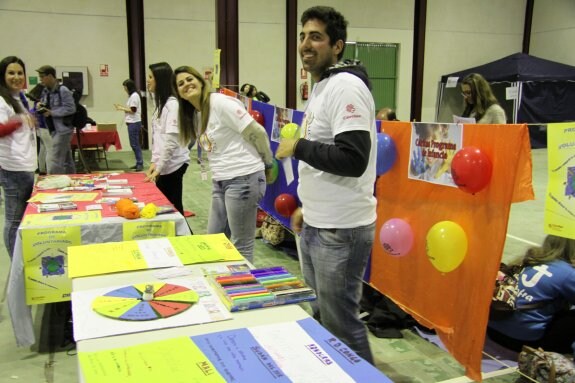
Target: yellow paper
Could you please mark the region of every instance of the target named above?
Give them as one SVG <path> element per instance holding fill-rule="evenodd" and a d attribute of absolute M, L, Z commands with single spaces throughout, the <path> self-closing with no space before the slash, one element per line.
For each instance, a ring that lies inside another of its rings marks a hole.
<path fill-rule="evenodd" d="M 83 375 L 86 383 L 156 383 L 161 382 L 184 383 L 225 383 L 225 379 L 220 375 L 209 360 L 193 342 L 189 337 L 180 337 L 140 345 L 95 352 L 78 352 L 78 357 Z"/>
<path fill-rule="evenodd" d="M 70 247 L 68 250 L 69 264 L 69 277 L 73 278 L 82 276 L 97 275 L 125 271 L 146 269 L 148 266 L 139 248 L 138 244 L 134 241 L 126 242 L 113 242 Z"/>
<path fill-rule="evenodd" d="M 67 274 L 68 265 L 67 252 L 67 247 L 81 244 L 81 231 L 79 226 L 64 227 L 54 228 L 32 229 L 22 229 L 23 256 L 26 296 L 27 305 L 66 301 L 70 300 L 71 288 L 71 282 Z"/>
<path fill-rule="evenodd" d="M 132 221 L 123 223 L 123 240 L 126 241 L 159 238 L 175 236 L 175 221 Z"/>
<path fill-rule="evenodd" d="M 221 49 L 216 49 L 214 52 L 214 69 L 212 79 L 212 89 L 216 89 L 220 87 L 220 80 L 221 68 L 220 63 Z"/>
<path fill-rule="evenodd" d="M 39 192 L 29 199 L 28 202 L 51 203 L 56 203 L 78 201 L 93 201 L 98 195 L 98 193 L 85 193 L 87 192 L 79 193 L 47 193 Z"/>
<path fill-rule="evenodd" d="M 575 239 L 575 123 L 570 122 L 568 123 L 547 124 L 548 152 L 548 183 L 545 207 L 544 226 L 544 233 Z"/>
<path fill-rule="evenodd" d="M 64 212 L 44 214 L 26 214 L 23 219 L 22 223 L 23 227 L 32 226 L 54 226 L 77 225 L 88 223 L 100 222 L 102 218 L 100 211 L 76 211 L 72 212 Z"/>
<path fill-rule="evenodd" d="M 222 232 L 218 234 L 195 235 L 187 236 L 171 237 L 169 240 L 174 248 L 178 256 L 184 265 L 189 264 L 230 261 L 243 260 L 242 256 L 229 240 Z"/>

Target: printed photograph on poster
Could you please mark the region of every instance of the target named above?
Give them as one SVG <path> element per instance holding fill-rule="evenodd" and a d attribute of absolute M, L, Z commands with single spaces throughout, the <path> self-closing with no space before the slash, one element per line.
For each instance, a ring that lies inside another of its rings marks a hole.
<path fill-rule="evenodd" d="M 408 172 L 408 178 L 453 187 L 457 187 L 453 180 L 451 172 L 451 162 L 456 152 L 462 148 L 463 130 L 463 125 L 457 124 L 421 123 L 413 123 L 412 126 L 410 146 L 410 164 Z"/>
<path fill-rule="evenodd" d="M 276 106 L 274 112 L 273 126 L 272 128 L 271 141 L 278 142 L 280 141 L 280 132 L 282 127 L 287 124 L 292 122 L 293 114 L 293 110 L 285 108 L 281 108 Z"/>

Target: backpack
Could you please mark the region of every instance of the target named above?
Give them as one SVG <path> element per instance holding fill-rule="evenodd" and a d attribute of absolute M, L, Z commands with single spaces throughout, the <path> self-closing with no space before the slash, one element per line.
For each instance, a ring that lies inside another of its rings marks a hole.
<path fill-rule="evenodd" d="M 75 113 L 69 116 L 65 116 L 63 120 L 65 125 L 80 129 L 84 128 L 88 122 L 88 114 L 86 108 L 80 104 L 81 92 L 75 89 L 71 89 L 76 109 Z M 58 88 L 58 94 L 61 100 L 61 92 L 60 94 L 61 84 Z"/>
<path fill-rule="evenodd" d="M 519 281 L 520 275 L 524 268 L 522 265 L 518 265 L 508 266 L 504 264 L 500 264 L 500 277 L 496 280 L 490 308 L 490 320 L 500 320 L 511 316 L 515 310 L 528 310 L 542 307 L 548 304 L 550 302 L 539 302 L 532 304 L 517 306 L 516 302 L 519 292 Z"/>
<path fill-rule="evenodd" d="M 535 349 L 524 345 L 518 359 L 518 371 L 524 375 L 517 382 L 530 382 L 534 381 L 544 383 L 575 383 L 575 364 L 567 357 L 559 353 L 543 351 L 541 348 Z M 523 377 L 528 376 L 530 379 Z"/>

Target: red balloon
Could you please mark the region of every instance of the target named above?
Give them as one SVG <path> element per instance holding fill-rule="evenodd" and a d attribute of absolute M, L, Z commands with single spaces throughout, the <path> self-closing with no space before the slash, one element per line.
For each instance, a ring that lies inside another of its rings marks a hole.
<path fill-rule="evenodd" d="M 267 213 L 264 211 L 260 209 L 259 208 L 257 212 L 256 223 L 256 227 L 261 227 L 262 224 L 267 216 Z"/>
<path fill-rule="evenodd" d="M 260 125 L 265 127 L 265 121 L 263 115 L 263 114 L 256 110 L 251 110 L 249 113 Z"/>
<path fill-rule="evenodd" d="M 274 205 L 275 209 L 278 213 L 284 217 L 289 218 L 297 208 L 297 202 L 295 198 L 290 194 L 284 193 L 275 198 Z"/>
<path fill-rule="evenodd" d="M 486 187 L 490 181 L 492 173 L 492 164 L 488 156 L 480 149 L 476 147 L 464 147 L 454 155 L 451 165 L 451 173 L 455 184 L 462 190 L 469 193 L 474 194 Z"/>

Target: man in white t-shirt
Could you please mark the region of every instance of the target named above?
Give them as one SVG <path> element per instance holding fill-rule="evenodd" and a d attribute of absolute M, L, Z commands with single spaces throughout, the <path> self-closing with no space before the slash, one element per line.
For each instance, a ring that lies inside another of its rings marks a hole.
<path fill-rule="evenodd" d="M 275 152 L 278 159 L 293 156 L 299 160 L 299 175 L 298 196 L 303 205 L 291 217 L 293 230 L 301 232 L 300 251 L 305 279 L 316 291 L 318 299 L 312 307 L 324 326 L 367 361 L 373 363 L 365 326 L 358 317 L 363 278 L 375 235 L 376 201 L 374 194 L 376 147 L 375 108 L 366 71 L 358 62 L 340 62 L 345 46 L 347 22 L 342 15 L 330 7 L 317 6 L 307 10 L 302 14 L 299 50 L 303 66 L 311 75 L 315 85 L 306 107 L 299 137 L 294 139 L 283 139 Z"/>

